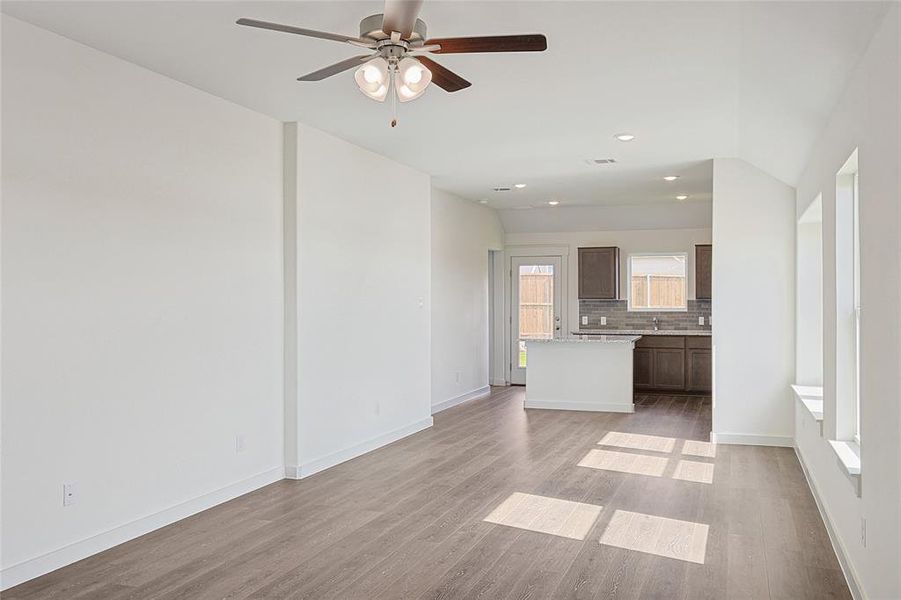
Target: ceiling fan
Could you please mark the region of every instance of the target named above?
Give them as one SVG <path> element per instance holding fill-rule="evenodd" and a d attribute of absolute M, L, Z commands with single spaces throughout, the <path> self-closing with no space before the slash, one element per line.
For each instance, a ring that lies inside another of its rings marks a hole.
<path fill-rule="evenodd" d="M 323 68 L 298 78 L 299 81 L 318 81 L 356 67 L 355 80 L 360 90 L 368 97 L 378 101 L 385 101 L 393 84 L 397 101 L 406 102 L 421 96 L 432 81 L 447 92 L 455 92 L 469 87 L 471 83 L 424 55 L 431 54 L 544 51 L 547 47 L 546 36 L 539 34 L 444 38 L 427 38 L 427 25 L 418 17 L 423 0 L 386 0 L 383 14 L 372 15 L 360 21 L 360 33 L 358 37 L 319 31 L 246 18 L 239 19 L 236 24 L 341 42 L 372 51 Z"/>

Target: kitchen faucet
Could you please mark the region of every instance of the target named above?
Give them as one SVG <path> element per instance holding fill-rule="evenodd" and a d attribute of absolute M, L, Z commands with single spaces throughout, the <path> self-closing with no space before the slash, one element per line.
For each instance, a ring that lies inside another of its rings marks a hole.
<path fill-rule="evenodd" d="M 655 316 L 652 321 L 653 323 L 653 329 L 654 331 L 658 331 L 659 329 L 659 323 L 658 318 L 659 317 Z"/>

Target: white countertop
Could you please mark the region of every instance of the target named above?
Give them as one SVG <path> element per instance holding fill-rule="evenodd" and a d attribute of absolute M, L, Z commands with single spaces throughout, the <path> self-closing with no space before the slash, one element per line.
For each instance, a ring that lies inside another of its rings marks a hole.
<path fill-rule="evenodd" d="M 624 330 L 602 329 L 584 329 L 572 331 L 571 334 L 581 336 L 612 336 L 616 335 L 623 336 L 630 336 L 634 335 L 643 336 L 711 336 L 711 330 Z"/>
<path fill-rule="evenodd" d="M 633 343 L 642 337 L 641 335 L 597 335 L 578 337 L 558 338 L 542 340 L 526 340 L 526 345 L 537 343 L 543 344 L 564 343 L 584 343 L 629 344 Z"/>

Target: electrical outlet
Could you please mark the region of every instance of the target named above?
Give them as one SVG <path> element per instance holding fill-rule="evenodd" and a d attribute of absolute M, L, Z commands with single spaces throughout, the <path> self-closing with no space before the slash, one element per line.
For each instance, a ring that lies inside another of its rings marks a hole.
<path fill-rule="evenodd" d="M 76 503 L 77 493 L 77 487 L 75 483 L 63 483 L 63 506 L 65 507 L 70 506 Z"/>
<path fill-rule="evenodd" d="M 601 321 L 601 325 L 607 325 L 607 318 L 606 316 L 602 316 L 600 320 Z"/>
<path fill-rule="evenodd" d="M 861 520 L 861 543 L 863 547 L 866 547 L 867 543 L 866 539 L 867 535 L 866 526 L 866 519 L 862 517 Z"/>
<path fill-rule="evenodd" d="M 705 320 L 703 316 L 699 316 L 698 319 L 698 324 L 703 326 Z"/>
<path fill-rule="evenodd" d="M 245 451 L 246 445 L 245 438 L 244 434 L 238 433 L 235 437 L 235 453 L 241 453 Z"/>
<path fill-rule="evenodd" d="M 582 316 L 581 319 L 581 325 L 587 325 L 589 324 L 589 320 L 588 316 Z"/>

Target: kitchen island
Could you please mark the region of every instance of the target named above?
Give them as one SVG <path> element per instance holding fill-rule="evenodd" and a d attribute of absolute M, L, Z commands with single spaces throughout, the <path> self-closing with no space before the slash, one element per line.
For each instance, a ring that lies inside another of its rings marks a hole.
<path fill-rule="evenodd" d="M 633 350 L 640 335 L 601 335 L 588 337 L 527 341 L 528 359 L 525 408 L 613 412 L 634 413 L 633 392 Z"/>
<path fill-rule="evenodd" d="M 570 333 L 584 339 L 590 339 L 617 334 L 642 335 L 641 339 L 635 344 L 633 372 L 636 393 L 668 393 L 708 395 L 712 393 L 713 359 L 711 329 L 698 329 L 676 330 L 671 329 L 641 330 L 580 329 Z"/>

